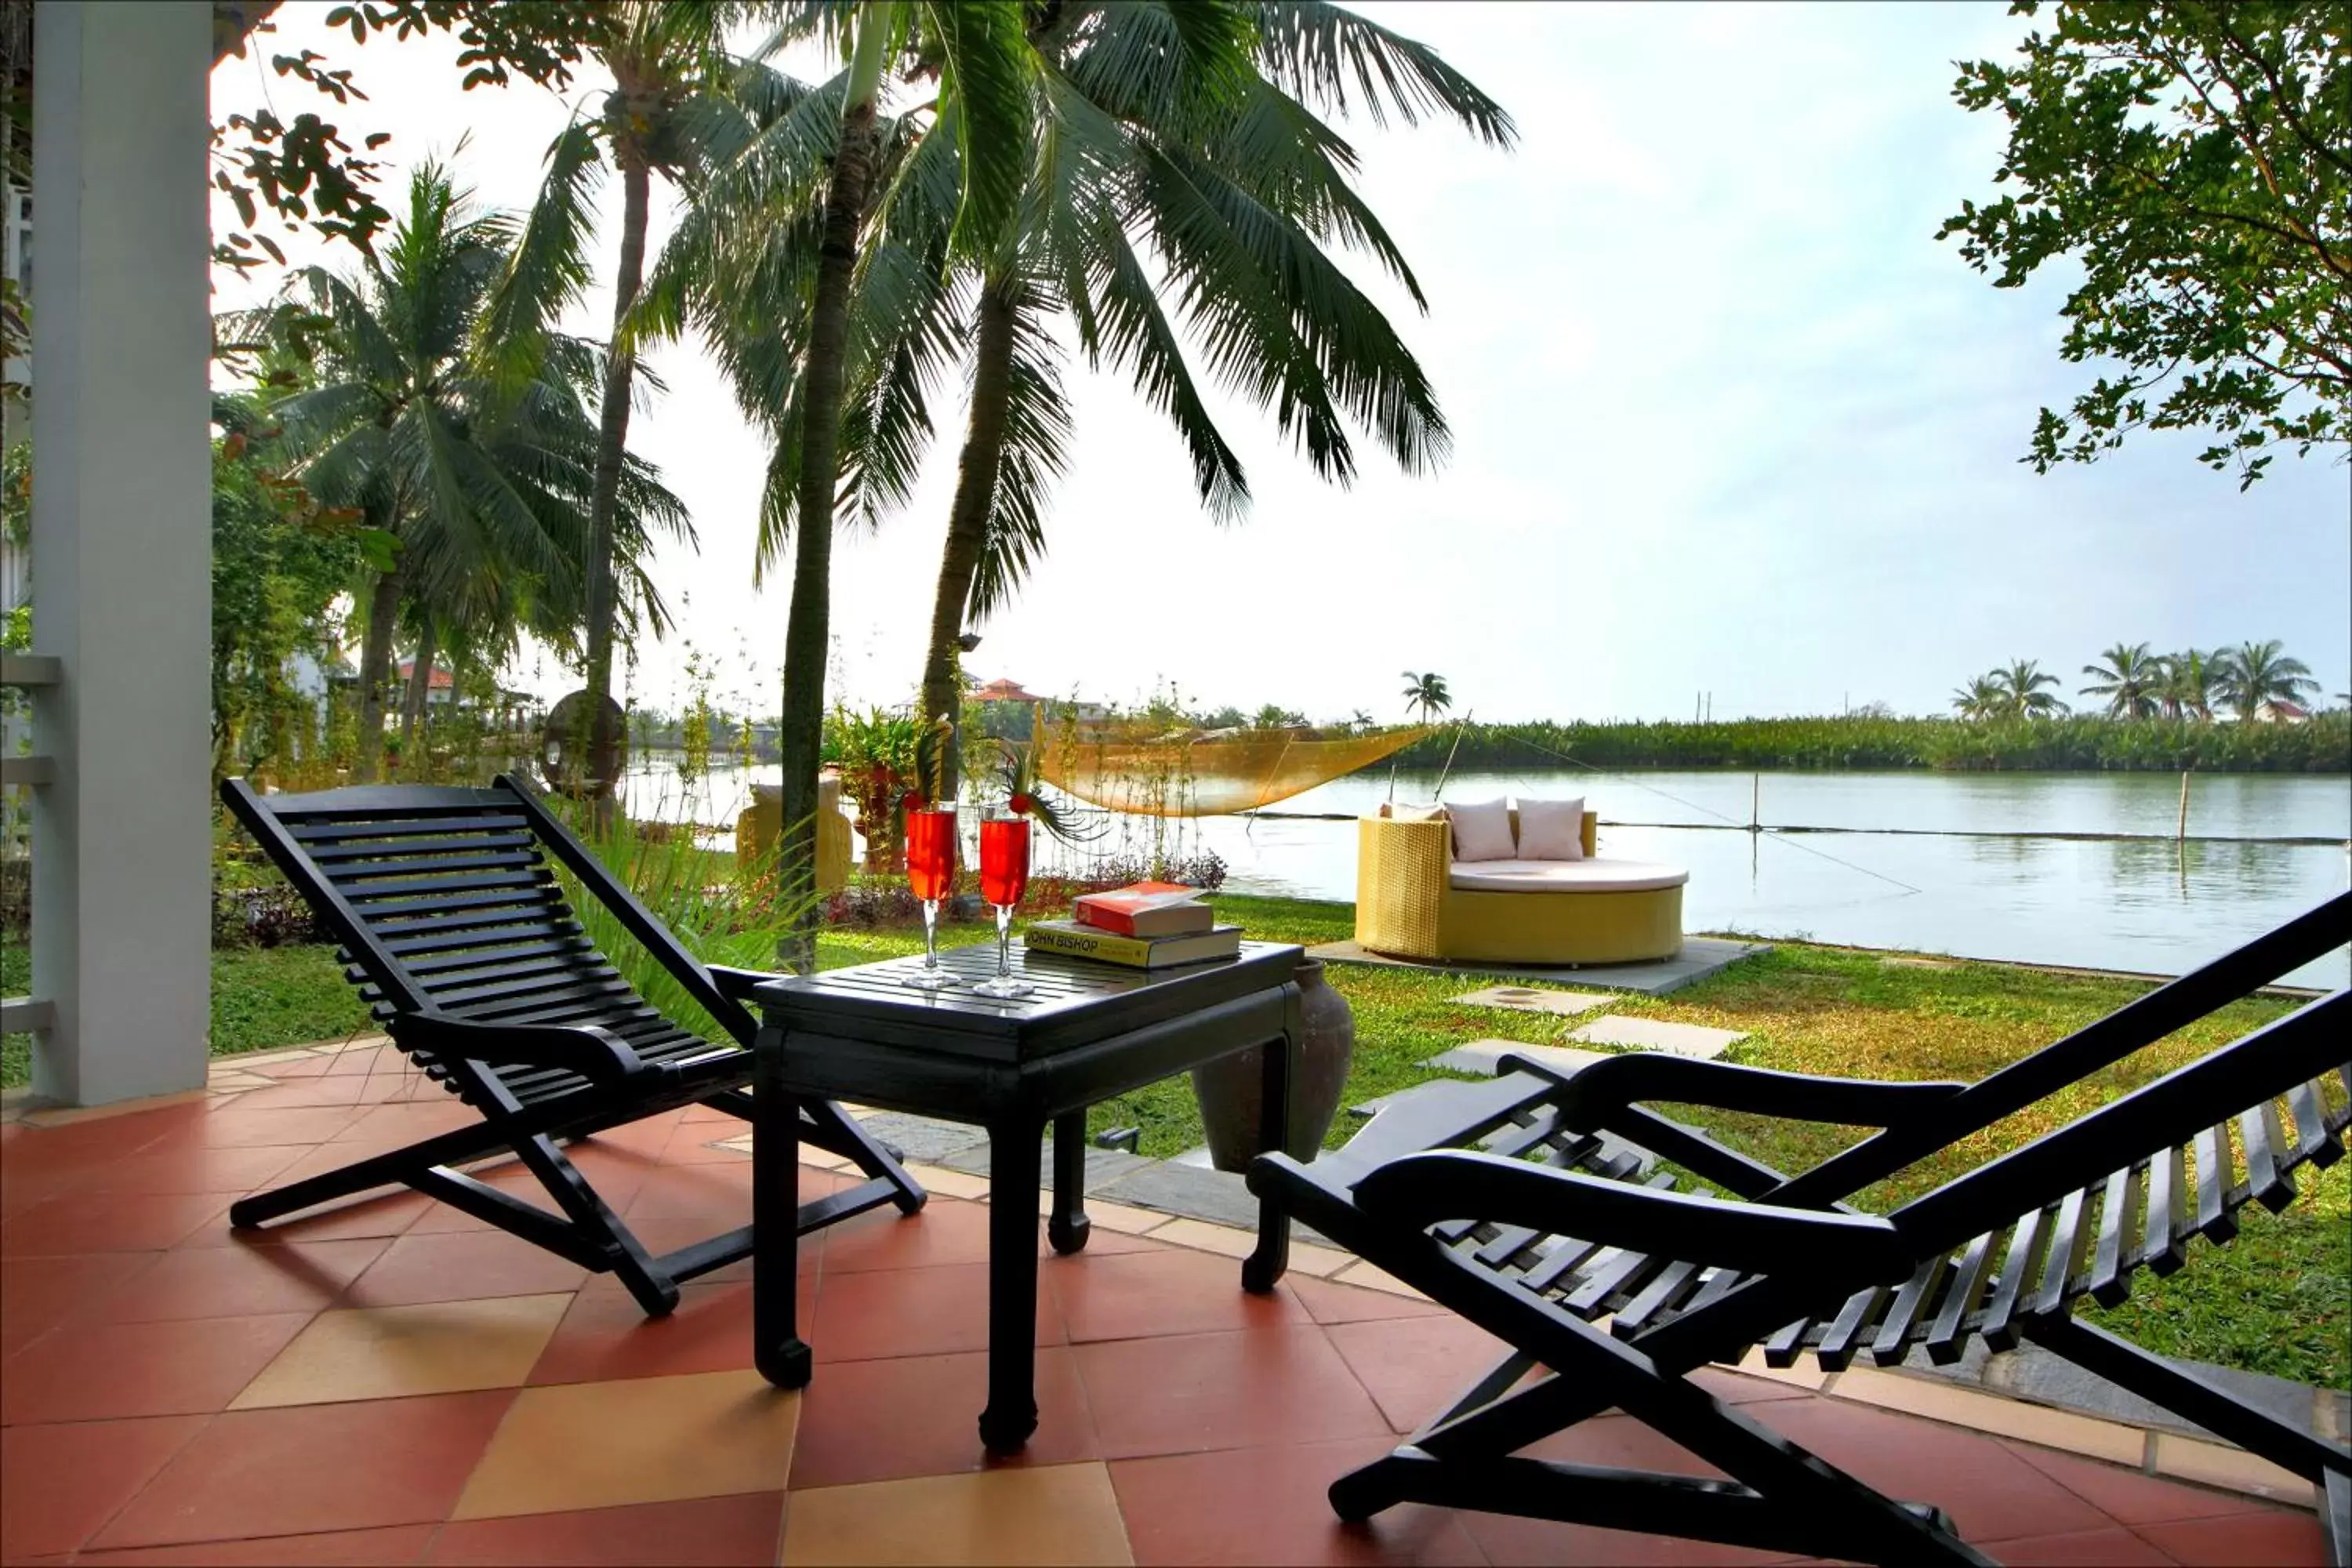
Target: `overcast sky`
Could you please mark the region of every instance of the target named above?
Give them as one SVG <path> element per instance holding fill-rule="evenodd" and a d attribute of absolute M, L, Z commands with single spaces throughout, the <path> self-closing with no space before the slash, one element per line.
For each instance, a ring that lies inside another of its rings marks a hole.
<path fill-rule="evenodd" d="M 1013 611 L 988 625 L 968 670 L 1054 694 L 1130 701 L 1171 682 L 1191 701 L 1402 719 L 1401 668 L 1441 671 L 1464 710 L 1484 720 L 1688 717 L 1704 689 L 1717 716 L 1834 712 L 1850 702 L 1937 712 L 1966 677 L 2014 656 L 2038 658 L 2067 678 L 2118 638 L 2166 648 L 2279 637 L 2336 693 L 2352 668 L 2352 468 L 2286 452 L 2249 494 L 2195 462 L 2198 437 L 2142 435 L 2098 464 L 2038 477 L 2017 461 L 2041 405 L 2063 405 L 2097 373 L 2058 359 L 2063 278 L 1997 291 L 1933 233 L 1964 197 L 1990 195 L 2001 132 L 1951 102 L 1954 60 L 2007 52 L 2024 27 L 1998 5 L 1366 5 L 1381 22 L 1433 44 L 1517 117 L 1520 145 L 1497 153 L 1449 126 L 1346 128 L 1364 155 L 1363 192 L 1405 251 L 1431 302 L 1425 317 L 1356 264 L 1433 377 L 1455 439 L 1441 473 L 1408 479 L 1366 439 L 1353 488 L 1324 485 L 1245 402 L 1216 405 L 1257 498 L 1246 521 L 1219 528 L 1197 510 L 1180 442 L 1118 379 L 1078 371 L 1073 468 L 1050 504 L 1051 549 Z M 690 646 L 719 666 L 719 691 L 772 711 L 790 582 L 750 580 L 763 446 L 708 359 L 689 344 L 656 356 L 666 391 L 635 416 L 631 439 L 691 508 L 701 549 L 665 551 L 656 571 L 684 632 L 640 652 L 637 700 L 674 705 Z M 289 4 L 257 55 L 316 47 L 371 94 L 338 116 L 346 132 L 389 130 L 388 207 L 414 160 L 439 154 L 492 206 L 528 204 L 549 142 L 602 84 L 461 91 L 450 40 L 358 46 L 320 26 L 326 5 Z M 963 410 L 950 397 L 915 502 L 877 534 L 845 535 L 835 554 L 833 623 L 849 700 L 901 701 L 918 679 Z M 232 58 L 215 76 L 215 117 L 259 100 L 267 68 Z M 575 682 L 543 658 L 520 680 L 550 695 Z M 310 108 L 306 89 L 269 84 L 282 113 Z M 601 336 L 610 306 L 596 300 L 573 325 Z M 255 285 L 225 279 L 218 302 L 242 303 Z"/>

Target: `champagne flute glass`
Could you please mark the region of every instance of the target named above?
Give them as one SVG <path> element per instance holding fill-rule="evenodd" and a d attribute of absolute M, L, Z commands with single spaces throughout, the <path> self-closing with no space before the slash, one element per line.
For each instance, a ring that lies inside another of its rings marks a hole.
<path fill-rule="evenodd" d="M 1033 994 L 1035 987 L 1013 976 L 1009 965 L 1009 933 L 1011 918 L 1024 893 L 1029 871 L 1031 824 L 1026 816 L 1007 811 L 984 817 L 980 826 L 980 879 L 982 896 L 994 909 L 997 924 L 999 969 L 995 977 L 973 985 L 974 993 L 996 998 L 1013 998 Z"/>
<path fill-rule="evenodd" d="M 915 805 L 908 810 L 906 826 L 907 868 L 910 889 L 921 901 L 926 945 L 924 965 L 901 983 L 918 989 L 935 990 L 960 984 L 956 977 L 938 964 L 936 927 L 940 902 L 950 892 L 954 877 L 957 844 L 957 816 L 952 803 Z"/>

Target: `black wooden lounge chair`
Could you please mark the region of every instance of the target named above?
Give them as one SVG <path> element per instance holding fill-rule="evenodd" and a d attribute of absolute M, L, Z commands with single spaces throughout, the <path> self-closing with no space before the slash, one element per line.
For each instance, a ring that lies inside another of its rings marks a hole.
<path fill-rule="evenodd" d="M 1919 1347 L 1937 1363 L 1958 1361 L 1971 1336 L 1998 1351 L 2027 1339 L 2315 1483 L 2333 1561 L 2343 1566 L 2352 1542 L 2352 1455 L 2071 1314 L 2077 1300 L 2119 1304 L 2143 1267 L 2163 1275 L 2189 1265 L 2189 1239 L 2231 1240 L 2244 1204 L 2288 1205 L 2297 1167 L 2340 1159 L 2352 1103 L 2352 992 L 2333 993 L 1885 1215 L 1857 1213 L 1842 1200 L 1888 1175 L 2074 1084 L 2352 939 L 2349 893 L 1973 1085 L 1825 1079 L 1660 1055 L 1618 1056 L 1566 1077 L 1512 1058 L 1494 1082 L 1447 1084 L 1383 1111 L 1344 1150 L 1304 1165 L 1275 1153 L 1253 1164 L 1251 1186 L 1280 1194 L 1297 1216 L 1517 1348 L 1394 1453 L 1334 1482 L 1332 1507 L 1352 1521 L 1408 1500 L 1867 1562 L 1984 1562 L 1934 1509 L 1891 1500 L 1708 1394 L 1686 1374 L 1760 1346 L 1773 1365 L 1810 1353 L 1832 1371 L 1862 1356 L 1890 1365 Z M 1649 1100 L 1882 1130 L 1803 1173 L 1789 1177 L 1642 1106 Z M 1516 1451 L 1614 1405 L 1733 1478 L 1728 1481 L 1543 1462 Z M 1681 1193 L 1653 1154 L 1745 1201 Z"/>
<path fill-rule="evenodd" d="M 593 1270 L 613 1270 L 649 1315 L 675 1308 L 680 1282 L 748 1256 L 753 1242 L 749 1226 L 656 1257 L 647 1252 L 557 1145 L 686 1105 L 704 1103 L 748 1119 L 755 1023 L 742 1001 L 766 975 L 705 965 L 693 957 L 520 781 L 502 774 L 489 789 L 383 785 L 262 797 L 238 778 L 223 783 L 222 798 L 338 938 L 347 972 L 395 1045 L 423 1071 L 480 1112 L 483 1122 L 238 1202 L 231 1224 L 246 1227 L 380 1186 L 402 1183 Z M 890 1154 L 832 1102 L 812 1100 L 802 1104 L 800 1141 L 850 1159 L 869 1179 L 801 1207 L 801 1234 L 889 1202 L 911 1215 L 926 1195 Z M 584 932 L 550 865 L 551 855 L 732 1037 L 717 1044 L 666 1017 L 631 987 Z M 555 1214 L 456 1169 L 511 1152 L 554 1199 Z"/>

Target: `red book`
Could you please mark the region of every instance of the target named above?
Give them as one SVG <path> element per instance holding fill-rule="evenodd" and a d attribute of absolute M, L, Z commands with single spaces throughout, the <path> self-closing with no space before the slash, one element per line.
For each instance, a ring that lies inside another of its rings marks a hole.
<path fill-rule="evenodd" d="M 1103 892 L 1083 895 L 1074 903 L 1076 922 L 1120 935 L 1145 938 L 1204 931 L 1213 928 L 1215 920 L 1209 905 L 1201 900 L 1199 889 L 1157 881 L 1146 881 Z"/>

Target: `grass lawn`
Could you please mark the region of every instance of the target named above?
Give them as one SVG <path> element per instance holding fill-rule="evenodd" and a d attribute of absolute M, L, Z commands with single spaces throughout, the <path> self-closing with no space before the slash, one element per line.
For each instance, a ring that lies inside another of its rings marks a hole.
<path fill-rule="evenodd" d="M 1998 964 L 1892 964 L 1877 952 L 1782 942 L 1771 952 L 1662 1000 L 1624 997 L 1613 1012 L 1738 1029 L 1748 1034 L 1727 1060 L 1794 1071 L 1884 1079 L 1978 1079 L 2125 1003 L 2146 988 L 2133 981 L 2053 974 Z M 2191 1267 L 2168 1280 L 2142 1272 L 2130 1304 L 2088 1316 L 2156 1351 L 2340 1388 L 2352 1387 L 2352 1161 L 2297 1178 L 2305 1193 L 2284 1215 L 2247 1209 L 2238 1240 L 2223 1249 L 2195 1241 Z M 1420 1062 L 1465 1040 L 1492 1037 L 1549 1044 L 1577 1020 L 1461 1005 L 1451 1000 L 1479 984 L 1455 975 L 1334 964 L 1328 977 L 1355 1010 L 1358 1046 L 1345 1103 L 1357 1102 L 1433 1077 Z M 215 1054 L 344 1036 L 365 1017 L 324 947 L 228 950 L 215 953 L 213 1038 Z M 1862 1206 L 1877 1209 L 1924 1191 L 2293 1007 L 2284 999 L 2242 1002 L 2094 1080 L 1859 1195 Z M 1189 1083 L 1179 1078 L 1093 1109 L 1091 1127 L 1140 1126 L 1145 1154 L 1171 1156 L 1202 1142 Z M 1851 1142 L 1857 1131 L 1695 1111 L 1684 1113 L 1759 1160 L 1793 1173 Z M 1315 944 L 1351 934 L 1352 906 L 1227 896 L 1219 908 L 1259 937 Z M 921 951 L 919 931 L 836 931 L 820 942 L 820 964 L 829 968 Z M 0 951 L 0 992 L 25 988 L 22 943 Z M 976 922 L 942 926 L 943 945 L 985 940 L 992 929 Z M 4 1060 L 7 1083 L 23 1081 L 24 1039 L 10 1038 Z M 1343 1112 L 1328 1141 L 1343 1142 L 1353 1122 Z"/>

